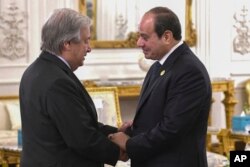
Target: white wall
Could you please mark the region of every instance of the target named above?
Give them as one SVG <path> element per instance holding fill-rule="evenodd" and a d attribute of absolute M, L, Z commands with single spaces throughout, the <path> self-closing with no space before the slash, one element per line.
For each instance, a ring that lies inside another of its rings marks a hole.
<path fill-rule="evenodd" d="M 230 78 L 235 80 L 236 93 L 236 97 L 239 101 L 236 107 L 236 113 L 239 113 L 242 109 L 242 104 L 245 100 L 245 96 L 243 88 L 243 84 L 246 79 L 250 78 L 250 72 L 249 68 L 250 64 L 250 54 L 241 55 L 233 51 L 233 38 L 237 35 L 234 27 L 235 21 L 233 18 L 234 13 L 240 10 L 244 4 L 248 9 L 248 15 L 250 15 L 249 1 L 244 0 L 193 0 L 193 17 L 198 37 L 197 45 L 192 48 L 199 58 L 203 61 L 207 68 L 212 79 L 213 78 Z M 78 10 L 78 0 L 41 0 L 37 1 L 29 0 L 22 0 L 27 3 L 28 19 L 28 31 L 29 51 L 27 57 L 21 60 L 5 60 L 0 57 L 0 95 L 17 95 L 19 82 L 22 74 L 25 69 L 40 53 L 40 32 L 42 25 L 53 9 L 60 7 L 69 7 Z M 94 49 L 88 55 L 84 66 L 79 68 L 75 73 L 81 79 L 107 80 L 108 79 L 135 79 L 142 80 L 146 73 L 140 69 L 138 65 L 138 60 L 141 55 L 140 49 Z M 224 126 L 223 112 L 217 119 L 222 120 L 222 123 L 214 122 L 218 126 Z M 1 5 L 0 10 L 4 7 L 3 4 L 7 4 L 15 0 L 10 1 L 6 0 L 0 0 Z M 180 2 L 170 0 L 172 3 L 165 3 L 175 6 Z M 141 5 L 138 10 L 145 8 Z M 218 107 L 221 111 L 223 110 L 220 105 Z M 217 95 L 219 99 L 222 95 Z"/>

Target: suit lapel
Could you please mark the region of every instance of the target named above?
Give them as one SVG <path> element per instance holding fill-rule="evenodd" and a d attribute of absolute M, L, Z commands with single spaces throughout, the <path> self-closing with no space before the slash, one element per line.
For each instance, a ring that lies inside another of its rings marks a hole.
<path fill-rule="evenodd" d="M 164 78 L 168 77 L 167 74 L 166 69 L 164 75 L 160 76 L 162 75 L 158 74 L 160 75 L 150 86 L 148 82 L 149 82 L 149 78 L 145 84 L 145 86 L 143 86 L 139 100 L 138 106 L 136 111 L 138 112 L 139 110 L 146 100 L 150 95 L 153 89 L 154 88 L 158 86 L 156 85 L 159 85 L 161 80 Z M 161 70 L 162 71 L 165 69 Z"/>
<path fill-rule="evenodd" d="M 70 74 L 70 75 L 73 80 L 77 83 L 78 83 L 79 88 L 82 90 L 83 96 L 83 97 L 88 103 L 85 104 L 90 107 L 92 112 L 90 113 L 93 113 L 96 119 L 97 119 L 97 114 L 96 109 L 94 103 L 92 99 L 85 88 L 79 80 L 72 71 Z"/>
<path fill-rule="evenodd" d="M 147 88 L 149 85 L 149 77 L 150 79 L 149 75 L 150 76 L 149 72 L 148 72 L 144 80 L 141 91 L 140 90 L 139 102 L 140 104 L 142 97 L 143 99 L 144 93 L 145 93 Z"/>
<path fill-rule="evenodd" d="M 54 63 L 59 66 L 62 70 L 66 72 L 69 77 L 76 83 L 81 91 L 83 97 L 87 103 L 85 103 L 85 104 L 88 109 L 86 110 L 91 112 L 88 112 L 92 115 L 95 120 L 97 120 L 97 113 L 93 102 L 90 96 L 80 81 L 71 70 L 65 63 L 54 55 L 53 55 L 48 52 L 45 51 L 41 53 L 40 57 L 43 59 L 45 59 L 50 61 Z"/>
<path fill-rule="evenodd" d="M 169 77 L 168 73 L 169 73 L 175 62 L 176 60 L 177 62 L 178 57 L 182 55 L 182 52 L 189 48 L 188 47 L 185 42 L 177 48 L 174 52 L 170 54 L 168 58 L 164 63 L 161 68 L 160 73 L 163 73 L 162 71 L 164 71 L 164 73 L 163 75 L 159 74 L 160 75 L 150 87 L 148 85 L 149 79 L 151 74 L 151 70 L 149 70 L 147 76 L 146 74 L 145 80 L 143 84 L 143 87 L 140 96 L 138 104 L 136 111 L 136 115 L 139 113 L 140 109 L 143 105 L 147 99 L 150 95 L 153 89 L 154 88 L 158 86 L 163 78 L 165 78 L 165 79 Z"/>

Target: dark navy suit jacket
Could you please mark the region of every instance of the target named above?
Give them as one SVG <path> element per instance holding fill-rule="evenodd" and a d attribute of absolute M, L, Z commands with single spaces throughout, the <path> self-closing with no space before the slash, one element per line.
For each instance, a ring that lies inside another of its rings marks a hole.
<path fill-rule="evenodd" d="M 89 95 L 81 83 L 67 65 L 57 57 L 47 52 L 42 52 L 38 59 L 27 68 L 22 77 L 20 87 L 20 99 L 23 139 L 23 147 L 21 157 L 21 167 L 101 167 L 105 163 L 115 165 L 118 159 L 119 153 L 119 148 L 107 138 L 107 134 L 116 132 L 117 128 L 103 125 L 97 122 L 97 113 L 94 104 Z"/>
<path fill-rule="evenodd" d="M 126 146 L 128 154 L 131 159 L 132 167 L 207 167 L 206 146 L 206 138 L 207 124 L 211 101 L 211 85 L 209 76 L 204 66 L 200 61 L 184 42 L 170 55 L 164 63 L 159 73 L 159 77 L 155 80 L 152 86 L 148 86 L 148 81 L 153 69 L 149 70 L 145 78 L 132 128 L 127 132 L 132 138 L 128 140 Z"/>

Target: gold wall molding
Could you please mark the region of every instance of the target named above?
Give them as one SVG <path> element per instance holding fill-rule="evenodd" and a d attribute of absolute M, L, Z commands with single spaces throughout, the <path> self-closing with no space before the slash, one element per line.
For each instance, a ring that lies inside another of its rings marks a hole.
<path fill-rule="evenodd" d="M 195 46 L 197 42 L 197 35 L 196 30 L 193 26 L 192 13 L 192 0 L 186 0 L 186 7 L 185 24 L 185 39 L 186 43 L 190 46 Z"/>

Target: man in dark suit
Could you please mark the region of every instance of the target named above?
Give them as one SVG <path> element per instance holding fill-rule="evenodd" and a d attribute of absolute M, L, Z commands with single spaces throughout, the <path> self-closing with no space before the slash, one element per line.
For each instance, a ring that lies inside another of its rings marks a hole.
<path fill-rule="evenodd" d="M 22 77 L 20 85 L 20 100 L 23 140 L 23 145 L 21 157 L 21 167 L 103 167 L 104 163 L 114 165 L 117 163 L 118 159 L 122 160 L 126 160 L 126 155 L 121 151 L 119 147 L 108 139 L 107 135 L 118 131 L 117 128 L 102 124 L 97 122 L 97 115 L 95 107 L 88 93 L 73 72 L 80 66 L 82 66 L 86 56 L 91 50 L 89 42 L 90 38 L 90 19 L 73 10 L 64 8 L 55 10 L 54 12 L 44 25 L 42 29 L 41 55 L 27 68 Z"/>
<path fill-rule="evenodd" d="M 121 132 L 116 133 L 109 136 L 111 140 L 118 144 L 122 149 L 126 151 L 131 161 L 131 167 L 207 167 L 206 146 L 206 140 L 207 124 L 211 101 L 211 85 L 209 76 L 205 67 L 190 49 L 185 42 L 181 41 L 181 26 L 178 18 L 174 12 L 167 8 L 163 7 L 156 7 L 145 13 L 139 25 L 139 38 L 136 44 L 142 48 L 144 54 L 147 59 L 156 60 L 156 63 L 151 66 L 145 78 L 132 127 L 127 130 L 127 135 Z"/>

